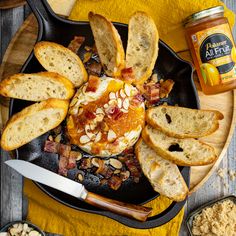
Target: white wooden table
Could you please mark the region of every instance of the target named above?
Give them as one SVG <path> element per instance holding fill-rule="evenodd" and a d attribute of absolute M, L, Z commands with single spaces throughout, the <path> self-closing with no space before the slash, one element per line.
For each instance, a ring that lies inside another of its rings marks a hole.
<path fill-rule="evenodd" d="M 14 171 L 2 165 L 4 161 L 9 158 L 8 154 L 1 150 L 0 167 L 0 227 L 11 221 L 25 218 L 27 201 L 24 200 L 22 196 L 22 178 Z M 222 180 L 215 172 L 206 183 L 195 193 L 190 196 L 185 207 L 186 215 L 191 211 L 206 202 L 230 194 L 236 194 L 236 180 L 232 181 L 227 173 Z M 24 7 L 19 7 L 7 10 L 0 10 L 0 39 L 1 43 L 0 48 L 0 62 L 11 39 L 17 30 L 22 24 L 24 20 L 31 10 L 25 5 Z M 219 168 L 230 170 L 236 170 L 236 132 L 235 132 L 227 152 Z M 236 12 L 236 0 L 223 0 L 232 11 Z M 180 236 L 184 236 L 188 235 L 184 222 L 181 229 Z M 234 37 L 236 40 L 236 27 L 234 27 Z"/>

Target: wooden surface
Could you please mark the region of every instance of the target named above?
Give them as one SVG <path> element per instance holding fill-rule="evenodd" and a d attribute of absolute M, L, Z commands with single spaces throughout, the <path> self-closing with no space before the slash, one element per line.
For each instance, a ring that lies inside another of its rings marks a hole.
<path fill-rule="evenodd" d="M 19 219 L 23 216 L 22 204 L 26 202 L 22 200 L 22 178 L 14 172 L 3 166 L 3 161 L 10 157 L 2 150 L 1 167 L 1 194 L 0 205 L 1 215 L 0 224 L 2 225 L 10 220 Z M 236 143 L 235 142 L 236 136 L 234 135 L 228 150 L 223 146 L 231 141 L 225 139 L 229 133 L 233 133 L 233 129 L 229 130 L 234 110 L 232 106 L 235 97 L 232 92 L 228 92 L 225 96 L 218 95 L 214 96 L 210 96 L 211 100 L 212 108 L 218 109 L 224 105 L 223 110 L 227 117 L 221 125 L 225 128 L 212 136 L 213 137 L 208 137 L 208 143 L 210 138 L 210 143 L 215 146 L 218 151 L 224 150 L 224 152 L 219 160 L 223 158 L 221 166 L 236 170 L 234 160 L 235 156 Z M 21 38 L 21 40 L 16 40 L 11 43 L 5 56 L 1 69 L 5 68 L 4 71 L 0 69 L 0 76 L 2 73 L 4 77 L 10 74 L 15 73 L 19 70 L 27 55 L 32 49 L 28 46 L 36 39 L 36 29 L 34 20 L 30 19 L 24 26 L 15 38 Z M 230 181 L 229 176 L 225 175 L 225 179 L 224 182 L 214 173 L 204 186 L 189 198 L 186 209 L 186 214 L 192 209 L 206 201 L 230 193 L 235 193 L 235 182 Z M 12 37 L 18 27 L 22 24 L 23 20 L 29 11 L 27 7 L 21 7 L 11 10 L 4 10 L 0 11 L 1 23 L 1 33 L 5 33 L 1 45 L 0 56 L 2 57 L 11 37 Z M 192 186 L 199 182 L 211 167 L 205 167 L 205 172 L 201 167 L 200 171 L 196 167 L 192 172 Z M 207 107 L 209 103 L 204 103 L 205 99 L 203 95 L 201 95 L 201 104 L 203 108 Z M 187 235 L 185 227 L 183 227 L 180 235 Z M 16 57 L 11 53 L 16 51 L 25 53 L 18 53 L 19 57 Z M 4 116 L 0 117 L 4 121 L 7 119 L 5 110 L 3 112 Z M 233 6 L 233 1 L 228 2 L 232 5 L 230 9 L 236 9 L 236 6 Z M 7 104 L 7 101 L 1 99 L 1 104 Z M 4 26 L 8 26 L 8 32 L 4 31 Z M 224 140 L 219 141 L 219 137 L 224 137 Z M 225 182 L 230 187 L 225 186 Z M 16 18 L 21 20 L 14 21 Z M 198 195 L 199 191 L 203 194 Z"/>
<path fill-rule="evenodd" d="M 26 1 L 24 0 L 0 0 L 0 9 L 7 9 L 20 6 L 26 4 Z"/>

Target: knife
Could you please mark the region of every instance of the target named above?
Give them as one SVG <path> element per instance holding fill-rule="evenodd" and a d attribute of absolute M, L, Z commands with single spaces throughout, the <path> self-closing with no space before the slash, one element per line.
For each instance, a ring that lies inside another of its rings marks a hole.
<path fill-rule="evenodd" d="M 130 204 L 107 198 L 96 194 L 91 192 L 88 192 L 82 184 L 57 174 L 48 170 L 26 161 L 20 160 L 9 160 L 5 162 L 5 163 L 25 177 L 48 186 L 68 194 L 86 202 L 87 203 L 102 209 L 110 211 L 121 215 L 141 221 L 145 221 L 153 209 L 139 205 Z"/>

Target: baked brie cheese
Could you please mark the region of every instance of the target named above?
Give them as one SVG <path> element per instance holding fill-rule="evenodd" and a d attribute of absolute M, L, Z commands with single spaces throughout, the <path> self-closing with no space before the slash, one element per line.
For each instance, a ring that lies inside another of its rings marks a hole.
<path fill-rule="evenodd" d="M 86 152 L 101 157 L 107 157 L 119 154 L 126 149 L 134 145 L 139 137 L 145 121 L 145 108 L 143 100 L 137 89 L 131 85 L 120 80 L 107 77 L 102 77 L 90 76 L 89 81 L 78 89 L 70 104 L 69 113 L 67 120 L 67 130 L 71 143 L 76 145 Z"/>

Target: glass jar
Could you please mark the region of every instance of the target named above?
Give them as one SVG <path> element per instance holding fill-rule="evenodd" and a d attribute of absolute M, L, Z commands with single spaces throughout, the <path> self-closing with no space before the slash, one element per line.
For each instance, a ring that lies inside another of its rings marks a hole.
<path fill-rule="evenodd" d="M 200 82 L 202 90 L 205 94 L 215 94 L 234 89 L 236 88 L 236 50 L 231 30 L 226 17 L 224 17 L 224 6 L 218 6 L 195 13 L 187 18 L 184 23 L 186 31 L 186 38 Z"/>

